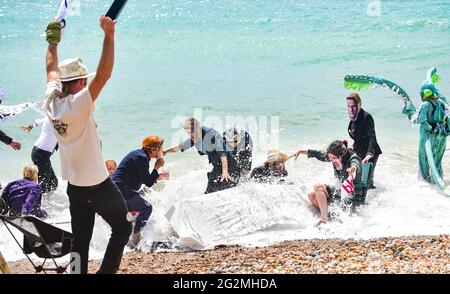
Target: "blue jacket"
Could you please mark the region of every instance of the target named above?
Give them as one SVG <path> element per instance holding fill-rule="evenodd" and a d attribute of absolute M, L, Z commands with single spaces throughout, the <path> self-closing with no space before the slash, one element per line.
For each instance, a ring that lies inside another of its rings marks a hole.
<path fill-rule="evenodd" d="M 149 159 L 143 149 L 139 149 L 131 152 L 125 156 L 112 176 L 112 179 L 117 185 L 121 191 L 125 199 L 129 199 L 136 195 L 143 184 L 150 187 L 155 183 L 159 175 L 155 168 L 151 173 L 149 170 Z"/>
<path fill-rule="evenodd" d="M 195 147 L 200 155 L 207 155 L 210 164 L 216 165 L 221 164 L 220 157 L 226 157 L 227 153 L 225 152 L 223 143 L 223 139 L 222 135 L 212 128 L 202 127 L 202 139 L 195 142 L 193 142 L 190 138 L 183 142 L 179 145 L 181 153 L 183 152 L 195 146 Z"/>

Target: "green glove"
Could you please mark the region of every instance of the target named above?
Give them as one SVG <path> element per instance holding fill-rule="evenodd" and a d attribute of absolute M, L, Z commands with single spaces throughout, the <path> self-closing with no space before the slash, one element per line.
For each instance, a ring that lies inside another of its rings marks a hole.
<path fill-rule="evenodd" d="M 46 31 L 46 39 L 49 44 L 53 44 L 57 45 L 60 41 L 61 39 L 61 33 L 62 27 L 60 22 L 56 20 L 52 20 L 48 25 Z"/>

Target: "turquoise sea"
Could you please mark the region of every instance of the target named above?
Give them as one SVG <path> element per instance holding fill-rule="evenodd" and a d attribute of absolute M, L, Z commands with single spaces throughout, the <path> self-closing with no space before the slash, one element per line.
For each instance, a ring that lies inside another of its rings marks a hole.
<path fill-rule="evenodd" d="M 257 147 L 255 164 L 261 164 L 269 147 L 277 147 L 289 153 L 303 147 L 322 148 L 335 139 L 348 137 L 346 129 L 348 122 L 345 97 L 350 92 L 342 87 L 345 74 L 367 74 L 383 76 L 400 84 L 419 106 L 418 91 L 429 68 L 436 65 L 442 78 L 439 88 L 444 95 L 450 97 L 450 1 L 443 0 L 379 1 L 350 0 L 316 1 L 274 0 L 130 0 L 119 18 L 116 36 L 116 61 L 113 75 L 97 102 L 96 118 L 105 156 L 119 161 L 128 152 L 139 147 L 141 139 L 150 133 L 165 136 L 167 144 L 178 142 L 182 118 L 201 110 L 205 123 L 222 131 L 230 117 L 247 118 L 257 124 L 253 134 Z M 384 153 L 380 159 L 375 182 L 380 189 L 367 197 L 373 201 L 352 228 L 332 230 L 331 237 L 369 237 L 387 235 L 450 233 L 449 200 L 426 184 L 417 181 L 417 155 L 418 129 L 412 127 L 401 113 L 402 105 L 400 98 L 388 90 L 379 88 L 362 93 L 364 108 L 374 116 L 378 139 Z M 59 4 L 58 0 L 0 0 L 0 86 L 8 90 L 2 104 L 10 105 L 43 99 L 45 88 L 45 60 L 46 42 L 42 34 L 48 22 L 56 13 Z M 81 56 L 90 70 L 95 71 L 101 51 L 102 34 L 98 25 L 98 17 L 105 13 L 112 1 L 96 0 L 80 0 L 78 10 L 67 17 L 67 24 L 59 50 L 60 59 Z M 207 159 L 192 153 L 167 156 L 165 169 L 172 174 L 164 190 L 148 197 L 154 205 L 165 209 L 178 200 L 202 193 L 206 183 Z M 29 163 L 32 146 L 39 134 L 39 129 L 25 135 L 18 126 L 32 121 L 40 116 L 30 109 L 14 119 L 0 125 L 0 129 L 24 144 L 22 150 L 15 152 L 4 144 L 0 144 L 0 181 L 4 184 L 20 176 L 23 165 Z M 332 181 L 332 168 L 328 165 L 303 158 L 296 162 L 288 162 L 290 177 L 306 190 L 319 181 Z M 53 200 L 45 204 L 54 215 L 68 215 L 63 185 Z M 147 236 L 166 234 L 168 230 L 158 223 Z M 367 9 L 375 2 L 380 4 L 376 15 Z M 59 160 L 57 155 L 52 159 L 59 174 Z M 296 237 L 317 237 L 319 233 L 310 233 Z M 154 221 L 163 219 L 163 213 L 156 212 Z M 444 169 L 450 170 L 449 160 L 444 159 Z M 300 188 L 291 192 L 306 197 Z M 104 240 L 99 236 L 96 244 L 101 248 Z M 309 219 L 317 217 L 310 211 Z"/>

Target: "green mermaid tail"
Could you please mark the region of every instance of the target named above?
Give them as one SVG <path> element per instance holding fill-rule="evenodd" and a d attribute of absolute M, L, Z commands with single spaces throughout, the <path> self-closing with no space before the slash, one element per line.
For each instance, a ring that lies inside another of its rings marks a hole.
<path fill-rule="evenodd" d="M 433 149 L 443 149 L 440 146 L 445 147 L 445 145 L 435 144 L 434 148 L 432 146 L 430 135 L 426 137 L 425 144 L 425 153 L 427 162 L 426 165 L 429 171 L 425 171 L 430 175 L 430 178 L 425 180 L 430 181 L 436 185 L 441 191 L 445 191 L 446 185 L 442 178 L 442 168 L 438 169 L 438 168 L 434 159 L 437 156 L 442 158 L 443 154 L 445 150 L 438 151 Z M 425 173 L 423 170 L 422 173 Z"/>

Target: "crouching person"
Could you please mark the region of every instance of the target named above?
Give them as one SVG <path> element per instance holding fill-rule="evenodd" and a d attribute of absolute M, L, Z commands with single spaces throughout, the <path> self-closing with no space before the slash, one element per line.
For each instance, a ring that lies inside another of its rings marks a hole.
<path fill-rule="evenodd" d="M 141 230 L 145 225 L 149 218 L 152 212 L 152 205 L 139 195 L 139 191 L 142 185 L 150 187 L 159 180 L 166 180 L 170 177 L 168 173 L 163 173 L 159 174 L 158 171 L 164 164 L 164 160 L 162 157 L 163 139 L 157 136 L 152 135 L 143 140 L 141 149 L 134 150 L 125 156 L 112 176 L 113 181 L 117 184 L 123 195 L 130 213 L 136 213 L 137 215 L 133 232 L 129 245 L 137 246 L 141 238 Z M 152 158 L 156 159 L 153 170 L 149 171 L 149 163 Z"/>
<path fill-rule="evenodd" d="M 3 191 L 1 197 L 4 202 L 4 209 L 9 208 L 9 216 L 19 217 L 22 215 L 32 215 L 41 218 L 46 218 L 48 213 L 41 209 L 42 188 L 38 184 L 38 169 L 36 165 L 27 165 L 23 171 L 23 179 L 14 181 L 8 184 Z"/>

